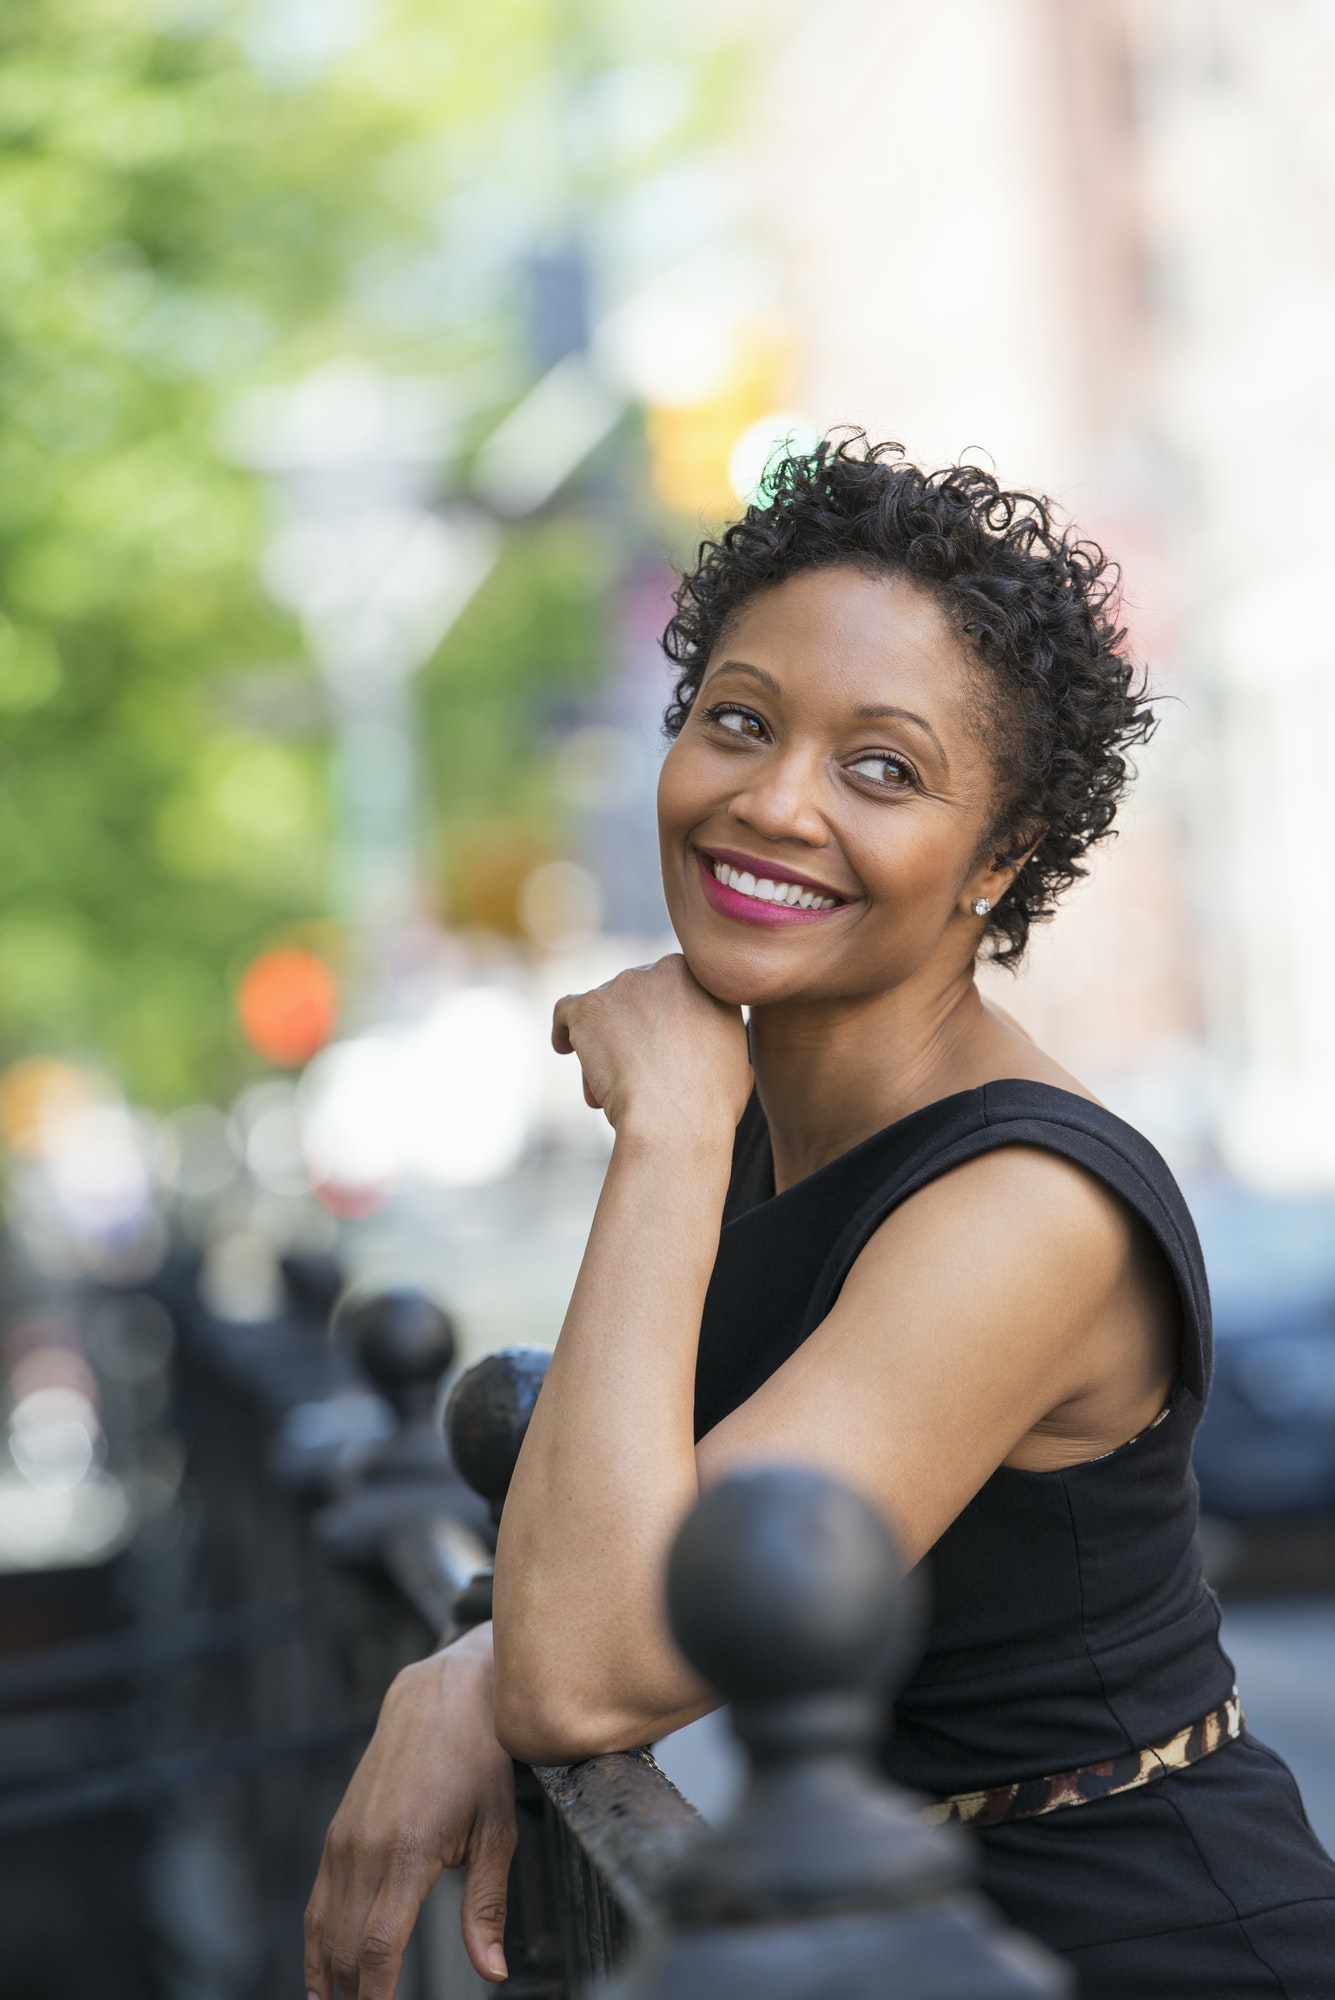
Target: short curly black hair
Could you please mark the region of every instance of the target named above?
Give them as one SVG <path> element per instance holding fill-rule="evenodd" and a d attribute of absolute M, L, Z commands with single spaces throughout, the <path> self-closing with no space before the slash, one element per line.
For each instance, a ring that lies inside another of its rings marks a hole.
<path fill-rule="evenodd" d="M 1032 923 L 1050 917 L 1060 894 L 1087 871 L 1082 857 L 1107 835 L 1132 774 L 1124 751 L 1150 736 L 1156 722 L 1118 617 L 1119 572 L 1098 547 L 1059 524 L 1048 499 L 1003 488 L 991 473 L 968 463 L 926 473 L 907 461 L 898 443 L 871 444 L 860 429 L 827 436 L 811 452 L 790 452 L 770 461 L 757 501 L 718 538 L 701 543 L 694 568 L 681 578 L 662 646 L 679 671 L 664 723 L 671 738 L 682 730 L 710 655 L 747 600 L 801 572 L 849 566 L 869 573 L 905 576 L 933 594 L 990 678 L 989 712 L 1001 787 L 985 845 L 1002 858 L 1034 848 L 987 922 L 988 955 L 1012 967 L 1023 956 Z"/>

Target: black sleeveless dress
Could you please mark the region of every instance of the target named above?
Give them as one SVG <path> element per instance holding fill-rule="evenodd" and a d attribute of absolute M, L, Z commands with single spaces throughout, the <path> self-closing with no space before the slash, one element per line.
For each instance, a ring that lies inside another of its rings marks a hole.
<path fill-rule="evenodd" d="M 1190 1448 L 1209 1384 L 1211 1340 L 1208 1291 L 1199 1244 L 1181 1193 L 1157 1151 L 1117 1117 L 1076 1095 L 1030 1081 L 1001 1081 L 936 1102 L 883 1130 L 777 1197 L 764 1118 L 754 1097 L 739 1129 L 720 1247 L 704 1310 L 696 1384 L 697 1437 L 749 1397 L 827 1315 L 853 1262 L 877 1226 L 907 1196 L 959 1163 L 1004 1145 L 1039 1146 L 1071 1159 L 1114 1190 L 1155 1236 L 1181 1297 L 1182 1369 L 1165 1417 L 1116 1452 L 1057 1472 L 996 1471 L 924 1559 L 932 1608 L 924 1657 L 897 1702 L 885 1764 L 898 1781 L 937 1799 L 1079 1768 L 1167 1741 L 1230 1698 L 1235 1676 L 1219 1642 L 1219 1606 L 1202 1578 Z M 1129 1792 L 978 1830 L 984 1889 L 1016 1923 L 1071 1958 L 1085 2000 L 1329 2000 L 1335 1995 L 1335 1866 L 1313 1836 L 1288 1767 L 1246 1732 L 1204 1758 Z"/>

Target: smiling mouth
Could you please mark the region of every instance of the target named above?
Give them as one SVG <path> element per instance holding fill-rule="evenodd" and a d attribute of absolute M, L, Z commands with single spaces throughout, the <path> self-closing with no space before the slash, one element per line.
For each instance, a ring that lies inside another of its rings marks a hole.
<path fill-rule="evenodd" d="M 770 925 L 787 925 L 817 920 L 846 905 L 845 900 L 813 887 L 810 883 L 790 880 L 777 874 L 768 877 L 737 866 L 730 861 L 696 850 L 706 900 L 720 913 L 745 921 Z"/>
<path fill-rule="evenodd" d="M 819 893 L 807 885 L 778 878 L 757 877 L 749 871 L 741 870 L 722 860 L 705 857 L 711 864 L 715 879 L 744 897 L 754 898 L 758 902 L 821 910 L 837 907 L 840 899 Z"/>

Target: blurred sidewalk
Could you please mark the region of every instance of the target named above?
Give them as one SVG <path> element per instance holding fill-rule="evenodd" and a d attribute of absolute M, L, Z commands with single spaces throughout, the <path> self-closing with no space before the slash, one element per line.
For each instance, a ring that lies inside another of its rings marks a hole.
<path fill-rule="evenodd" d="M 1284 1757 L 1297 1776 L 1312 1825 L 1328 1849 L 1335 1853 L 1335 1599 L 1296 1599 L 1234 1603 L 1225 1608 L 1223 1643 L 1235 1665 L 1249 1727 L 1259 1739 Z"/>

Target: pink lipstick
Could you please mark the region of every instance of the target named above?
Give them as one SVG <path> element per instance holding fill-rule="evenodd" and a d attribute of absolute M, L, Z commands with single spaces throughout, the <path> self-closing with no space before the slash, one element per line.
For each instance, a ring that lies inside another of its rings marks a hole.
<path fill-rule="evenodd" d="M 718 880 L 714 872 L 714 858 L 697 851 L 703 891 L 711 906 L 722 914 L 741 921 L 775 928 L 815 922 L 831 916 L 846 905 L 840 902 L 822 909 L 757 898 L 754 894 L 745 894 Z M 793 880 L 791 875 L 780 879 Z"/>

